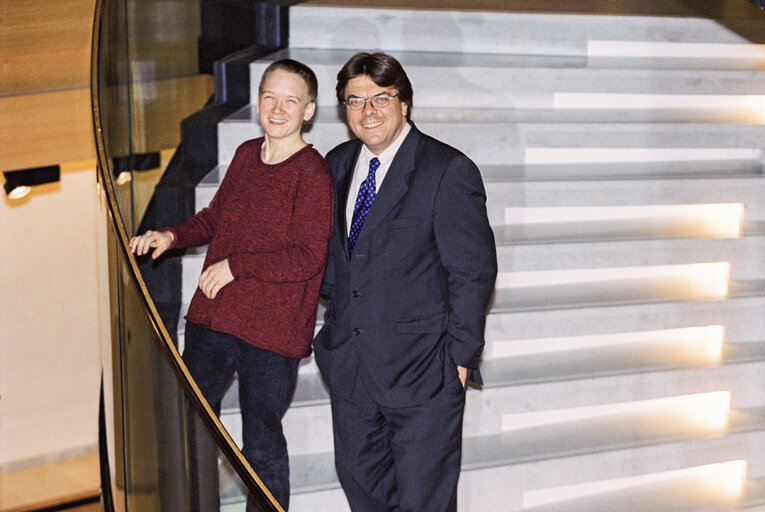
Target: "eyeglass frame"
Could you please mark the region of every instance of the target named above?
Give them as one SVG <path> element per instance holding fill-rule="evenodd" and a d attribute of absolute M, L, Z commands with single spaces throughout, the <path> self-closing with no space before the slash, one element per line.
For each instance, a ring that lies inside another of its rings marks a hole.
<path fill-rule="evenodd" d="M 386 92 L 382 92 L 372 97 L 366 98 L 362 98 L 355 96 L 349 96 L 342 104 L 349 110 L 361 110 L 365 109 L 368 101 L 375 108 L 386 108 L 390 105 L 390 101 L 396 98 L 400 95 L 397 93 L 393 95 Z M 352 98 L 360 100 L 364 100 L 360 108 L 353 108 L 348 104 L 348 100 Z M 378 98 L 387 98 L 386 104 L 382 106 L 375 105 L 374 100 Z"/>

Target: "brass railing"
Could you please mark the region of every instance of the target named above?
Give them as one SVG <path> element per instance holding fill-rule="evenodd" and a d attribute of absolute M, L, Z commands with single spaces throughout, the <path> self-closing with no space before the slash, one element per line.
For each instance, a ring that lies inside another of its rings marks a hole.
<path fill-rule="evenodd" d="M 91 78 L 93 119 L 98 159 L 98 178 L 102 204 L 106 218 L 111 330 L 110 339 L 103 344 L 102 477 L 105 508 L 123 512 L 237 510 L 282 510 L 257 477 L 192 380 L 152 300 L 127 242 L 135 231 L 151 190 L 151 173 L 140 175 L 128 163 L 126 175 L 120 177 L 120 162 L 134 162 L 136 155 L 157 154 L 162 160 L 178 143 L 177 129 L 180 118 L 201 107 L 211 91 L 212 78 L 196 71 L 196 47 L 199 1 L 125 0 L 97 0 L 94 21 Z"/>

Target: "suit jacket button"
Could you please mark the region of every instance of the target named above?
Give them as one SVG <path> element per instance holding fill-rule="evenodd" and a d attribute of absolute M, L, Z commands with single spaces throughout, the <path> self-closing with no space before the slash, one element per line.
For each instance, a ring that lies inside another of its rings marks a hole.
<path fill-rule="evenodd" d="M 353 328 L 353 335 L 359 335 L 361 331 L 357 328 Z"/>
<path fill-rule="evenodd" d="M 352 297 L 356 298 L 360 296 L 359 292 L 356 290 L 351 291 Z"/>

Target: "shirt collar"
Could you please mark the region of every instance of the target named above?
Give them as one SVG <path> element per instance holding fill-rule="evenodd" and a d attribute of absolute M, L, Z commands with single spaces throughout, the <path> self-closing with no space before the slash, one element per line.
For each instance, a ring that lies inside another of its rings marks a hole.
<path fill-rule="evenodd" d="M 365 145 L 363 145 L 361 157 L 367 162 L 376 157 L 380 162 L 382 167 L 386 168 L 391 163 L 409 132 L 410 132 L 411 128 L 410 124 L 407 122 L 398 137 L 382 152 L 378 155 L 376 155 Z"/>

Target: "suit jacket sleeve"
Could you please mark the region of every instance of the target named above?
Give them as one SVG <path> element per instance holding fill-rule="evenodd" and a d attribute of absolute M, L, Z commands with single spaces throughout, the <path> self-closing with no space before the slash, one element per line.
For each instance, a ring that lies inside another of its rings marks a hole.
<path fill-rule="evenodd" d="M 448 273 L 448 286 L 450 311 L 447 329 L 447 341 L 450 354 L 456 364 L 473 369 L 477 368 L 484 345 L 485 314 L 493 292 L 497 271 L 496 247 L 486 211 L 486 196 L 479 170 L 471 160 L 461 154 L 451 160 L 441 180 L 436 198 L 434 220 L 434 232 L 441 261 Z"/>

